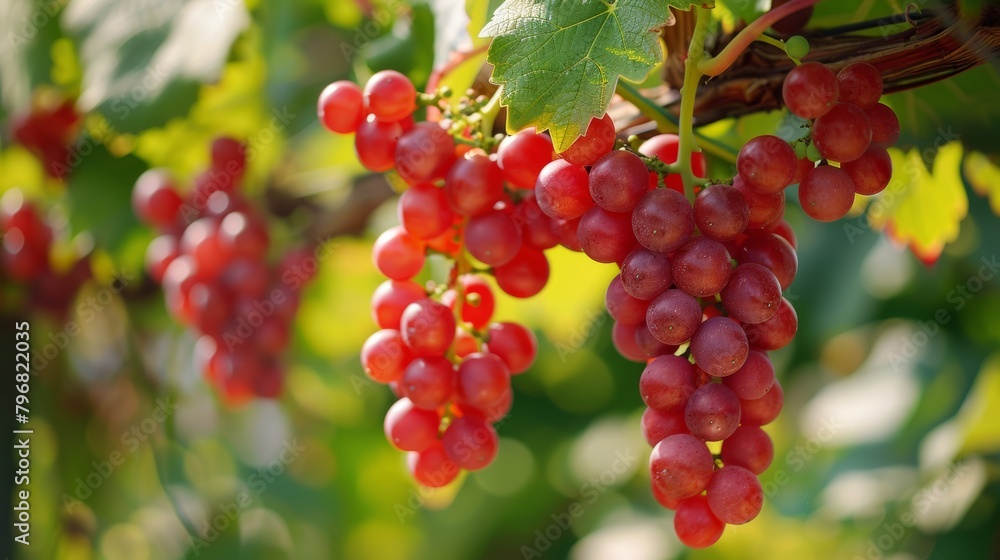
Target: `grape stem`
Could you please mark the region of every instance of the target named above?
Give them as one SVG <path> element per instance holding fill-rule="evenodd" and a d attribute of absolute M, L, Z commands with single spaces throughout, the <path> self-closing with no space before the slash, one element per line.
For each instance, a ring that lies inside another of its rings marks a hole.
<path fill-rule="evenodd" d="M 761 16 L 738 33 L 723 50 L 713 57 L 698 59 L 697 66 L 701 73 L 708 76 L 717 76 L 729 68 L 748 46 L 762 35 L 764 31 L 783 18 L 795 12 L 816 4 L 821 0 L 793 0 L 785 4 L 771 10 Z"/>
<path fill-rule="evenodd" d="M 704 56 L 704 46 L 708 25 L 711 19 L 710 12 L 702 8 L 695 8 L 696 22 L 685 63 L 685 71 L 683 84 L 680 93 L 681 99 L 679 117 L 679 138 L 678 160 L 681 164 L 681 176 L 686 197 L 693 205 L 695 198 L 694 188 L 695 179 L 691 163 L 692 152 L 700 151 L 694 134 L 693 123 L 694 104 L 696 99 L 698 85 L 702 75 L 700 64 Z"/>
<path fill-rule="evenodd" d="M 771 45 L 783 51 L 795 65 L 801 65 L 801 60 L 791 56 L 787 51 L 785 42 L 779 39 L 774 38 L 764 34 L 763 34 L 756 38 L 757 41 Z"/>
<path fill-rule="evenodd" d="M 665 133 L 674 133 L 678 131 L 678 118 L 645 96 L 632 84 L 619 80 L 616 90 L 618 95 L 635 106 L 640 112 L 651 120 L 657 123 L 659 131 Z M 735 163 L 737 152 L 727 145 L 705 136 L 695 131 L 699 144 L 703 150 L 731 163 Z"/>
<path fill-rule="evenodd" d="M 481 110 L 481 115 L 480 130 L 485 141 L 492 137 L 492 132 L 495 120 L 498 115 L 501 108 L 500 98 L 503 90 L 502 84 L 496 91 L 487 104 Z"/>

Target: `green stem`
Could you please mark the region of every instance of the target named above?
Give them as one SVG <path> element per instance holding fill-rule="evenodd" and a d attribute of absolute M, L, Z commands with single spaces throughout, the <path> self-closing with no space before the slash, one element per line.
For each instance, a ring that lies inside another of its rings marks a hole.
<path fill-rule="evenodd" d="M 678 129 L 678 122 L 676 118 L 661 107 L 645 96 L 634 86 L 620 79 L 616 87 L 616 93 L 637 108 L 646 116 L 657 123 L 659 131 L 665 133 L 676 133 Z"/>
<path fill-rule="evenodd" d="M 762 34 L 756 40 L 773 46 L 783 51 L 795 65 L 802 64 L 800 60 L 789 55 L 784 41 Z"/>
<path fill-rule="evenodd" d="M 500 100 L 503 89 L 502 84 L 496 91 L 487 104 L 482 108 L 481 115 L 480 130 L 484 139 L 491 138 L 495 120 L 498 115 L 501 108 Z"/>
<path fill-rule="evenodd" d="M 695 8 L 696 22 L 685 63 L 685 72 L 683 84 L 680 93 L 681 98 L 679 118 L 679 145 L 678 160 L 681 164 L 681 176 L 687 198 L 693 203 L 695 199 L 694 187 L 695 179 L 691 164 L 691 156 L 694 151 L 700 151 L 694 134 L 693 123 L 694 104 L 696 99 L 698 85 L 701 78 L 700 63 L 704 56 L 704 44 L 709 22 L 711 19 L 709 11 L 699 7 Z"/>
<path fill-rule="evenodd" d="M 631 84 L 620 79 L 616 89 L 617 94 L 640 110 L 645 116 L 657 123 L 659 131 L 665 133 L 676 133 L 678 129 L 678 118 L 642 94 Z M 704 151 L 731 163 L 735 163 L 737 152 L 727 145 L 694 131 L 700 145 Z"/>
<path fill-rule="evenodd" d="M 740 31 L 724 49 L 715 56 L 703 59 L 698 62 L 698 67 L 702 74 L 710 76 L 716 76 L 724 72 L 749 45 L 775 23 L 790 14 L 818 3 L 821 0 L 793 0 L 788 3 L 769 11 Z"/>

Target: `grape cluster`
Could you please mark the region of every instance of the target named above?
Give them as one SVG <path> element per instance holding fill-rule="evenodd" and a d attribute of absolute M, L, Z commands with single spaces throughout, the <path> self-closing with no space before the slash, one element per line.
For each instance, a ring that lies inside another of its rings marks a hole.
<path fill-rule="evenodd" d="M 26 287 L 28 299 L 32 308 L 40 309 L 57 318 L 63 318 L 81 285 L 91 278 L 91 270 L 88 256 L 89 248 L 75 247 L 68 258 L 59 258 L 55 243 L 56 231 L 46 222 L 36 206 L 25 198 L 23 191 L 17 187 L 7 191 L 0 200 L 0 230 L 3 236 L 0 258 L 3 274 L 8 278 Z"/>
<path fill-rule="evenodd" d="M 472 471 L 489 466 L 498 451 L 498 437 L 494 425 L 504 418 L 512 405 L 511 376 L 525 372 L 534 361 L 538 343 L 530 330 L 514 322 L 491 322 L 495 304 L 494 290 L 483 276 L 492 275 L 500 291 L 522 299 L 537 294 L 547 283 L 550 268 L 544 251 L 562 243 L 576 250 L 575 222 L 544 215 L 532 190 L 543 167 L 553 160 L 552 140 L 529 129 L 504 139 L 492 155 L 490 141 L 475 145 L 465 113 L 449 114 L 440 122 L 414 122 L 412 116 L 417 107 L 417 92 L 408 78 L 395 71 L 381 71 L 372 76 L 363 89 L 351 82 L 338 80 L 320 94 L 317 113 L 325 126 L 334 133 L 354 133 L 357 156 L 367 169 L 377 172 L 393 170 L 407 185 L 397 204 L 399 224 L 380 234 L 373 247 L 373 264 L 388 279 L 376 289 L 371 301 L 372 318 L 380 329 L 366 340 L 360 356 L 365 371 L 373 380 L 390 386 L 399 400 L 388 410 L 383 427 L 390 444 L 408 453 L 408 467 L 417 483 L 436 488 L 451 482 L 462 469 Z M 451 267 L 446 282 L 420 284 L 416 281 L 431 254 L 445 256 Z M 484 104 L 470 103 L 473 113 Z"/>
<path fill-rule="evenodd" d="M 62 179 L 69 171 L 70 144 L 76 135 L 81 117 L 76 111 L 74 101 L 66 100 L 51 107 L 33 107 L 31 111 L 12 117 L 12 131 L 14 139 L 30 151 L 42 162 L 45 172 L 52 177 Z"/>
<path fill-rule="evenodd" d="M 542 209 L 551 216 L 580 219 L 577 234 L 582 250 L 594 261 L 619 264 L 620 273 L 609 283 L 605 304 L 613 320 L 613 344 L 624 357 L 647 364 L 638 383 L 646 409 L 642 421 L 643 434 L 654 448 L 649 463 L 653 494 L 663 506 L 676 510 L 675 528 L 680 539 L 691 547 L 705 547 L 718 540 L 726 524 L 742 524 L 754 518 L 761 508 L 764 493 L 756 476 L 768 467 L 773 451 L 769 437 L 759 428 L 775 418 L 784 400 L 767 352 L 788 345 L 798 326 L 793 307 L 781 296 L 796 274 L 795 238 L 783 217 L 784 193 L 761 194 L 738 176 L 733 186 L 721 184 L 702 187 L 693 205 L 685 198 L 679 176 L 650 171 L 650 158 L 669 165 L 678 160 L 678 136 L 666 134 L 647 139 L 636 151 L 614 150 L 614 128 L 606 117 L 593 121 L 587 133 L 541 172 L 535 191 Z M 696 175 L 705 176 L 705 161 L 697 152 L 690 163 Z M 722 442 L 720 455 L 714 457 L 705 442 Z"/>
<path fill-rule="evenodd" d="M 270 239 L 265 219 L 239 192 L 246 164 L 244 145 L 230 138 L 219 138 L 212 144 L 210 168 L 196 177 L 188 194 L 183 197 L 176 182 L 165 169 L 154 168 L 139 176 L 132 192 L 133 209 L 140 218 L 160 232 L 147 248 L 145 263 L 150 278 L 162 285 L 168 313 L 176 320 L 191 327 L 198 335 L 194 359 L 207 380 L 214 384 L 229 403 L 239 404 L 256 396 L 270 398 L 280 395 L 284 376 L 281 355 L 289 343 L 291 326 L 299 304 L 299 288 L 311 278 L 300 265 L 306 253 L 295 249 L 273 265 L 267 261 Z"/>
<path fill-rule="evenodd" d="M 749 142 L 740 154 L 747 172 L 741 172 L 753 188 L 763 193 L 775 192 L 792 183 L 798 183 L 799 201 L 806 214 L 819 221 L 833 221 L 846 215 L 854 203 L 855 195 L 874 195 L 884 190 L 892 177 L 892 164 L 887 148 L 896 143 L 900 134 L 899 121 L 891 108 L 879 102 L 883 89 L 882 75 L 868 63 L 851 63 L 836 74 L 828 67 L 816 62 L 808 62 L 800 65 L 789 72 L 783 84 L 782 93 L 785 104 L 793 114 L 810 121 L 810 135 L 789 151 L 771 141 L 768 145 L 752 146 Z M 810 162 L 820 160 L 818 167 Z"/>

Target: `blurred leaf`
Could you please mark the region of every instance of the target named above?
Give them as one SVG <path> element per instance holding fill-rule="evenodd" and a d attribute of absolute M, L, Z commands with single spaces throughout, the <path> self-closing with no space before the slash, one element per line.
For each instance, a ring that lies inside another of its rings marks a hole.
<path fill-rule="evenodd" d="M 1000 215 L 1000 169 L 982 153 L 972 152 L 966 156 L 963 166 L 965 176 L 976 192 L 981 196 L 988 197 L 991 209 L 995 214 Z"/>
<path fill-rule="evenodd" d="M 26 109 L 30 105 L 32 92 L 39 84 L 50 83 L 51 47 L 63 35 L 57 20 L 63 3 L 26 0 L 5 0 L 0 21 L 0 32 L 4 45 L 0 52 L 0 94 L 4 108 L 9 112 Z"/>
<path fill-rule="evenodd" d="M 69 178 L 67 186 L 67 206 L 72 232 L 88 231 L 93 235 L 96 243 L 110 252 L 118 261 L 123 256 L 120 251 L 130 245 L 131 238 L 136 235 L 149 236 L 139 225 L 131 207 L 131 193 L 135 180 L 146 168 L 142 161 L 131 155 L 121 158 L 114 158 L 103 146 L 95 145 L 92 152 L 82 159 Z M 140 270 L 142 265 L 142 254 L 136 256 L 134 251 L 129 251 L 128 262 L 119 262 L 119 266 L 126 267 L 131 270 Z M 108 169 L 115 169 L 114 173 L 109 173 Z"/>
<path fill-rule="evenodd" d="M 78 39 L 84 75 L 80 106 L 83 110 L 97 110 L 109 118 L 116 129 L 125 132 L 137 132 L 149 127 L 162 125 L 172 118 L 186 113 L 195 100 L 200 84 L 217 79 L 233 41 L 249 20 L 242 2 L 224 2 L 213 0 L 180 0 L 170 9 L 152 9 L 148 2 L 140 0 L 94 0 L 71 3 L 64 14 L 64 24 Z"/>
<path fill-rule="evenodd" d="M 936 260 L 946 244 L 957 239 L 961 222 L 968 212 L 968 200 L 960 175 L 962 145 L 957 142 L 951 142 L 941 147 L 935 155 L 932 170 L 928 170 L 919 150 L 913 149 L 906 153 L 896 149 L 889 149 L 893 164 L 893 176 L 887 188 L 869 208 L 868 216 L 872 224 L 878 227 L 885 227 L 890 236 L 900 242 L 908 245 L 921 260 L 930 263 Z"/>
<path fill-rule="evenodd" d="M 488 60 L 495 65 L 491 80 L 503 86 L 502 103 L 508 107 L 507 130 L 513 132 L 530 126 L 550 131 L 556 151 L 563 151 L 586 130 L 592 118 L 603 115 L 611 101 L 619 76 L 637 82 L 641 82 L 664 55 L 655 30 L 664 25 L 671 16 L 667 6 L 688 9 L 694 2 L 679 0 L 633 0 L 612 4 L 596 1 L 566 4 L 555 1 L 506 0 L 480 34 L 494 37 L 488 52 Z"/>
<path fill-rule="evenodd" d="M 963 436 L 960 453 L 992 454 L 1000 450 L 1000 424 L 996 418 L 996 411 L 1000 409 L 1000 356 L 995 356 L 984 365 L 968 395 L 958 416 Z"/>

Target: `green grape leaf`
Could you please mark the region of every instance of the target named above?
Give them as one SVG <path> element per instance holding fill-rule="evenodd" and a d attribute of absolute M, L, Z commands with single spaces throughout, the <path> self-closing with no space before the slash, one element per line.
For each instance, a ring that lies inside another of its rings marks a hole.
<path fill-rule="evenodd" d="M 539 131 L 549 129 L 556 151 L 563 151 L 586 130 L 591 119 L 603 115 L 611 101 L 619 76 L 634 82 L 642 81 L 663 56 L 656 31 L 671 19 L 669 8 L 689 9 L 695 2 L 688 0 L 584 0 L 576 2 L 563 2 L 559 0 L 505 0 L 479 35 L 493 38 L 488 51 L 488 61 L 494 65 L 491 81 L 503 86 L 501 104 L 508 108 L 507 127 L 510 132 L 533 126 Z"/>
<path fill-rule="evenodd" d="M 250 20 L 243 3 L 211 0 L 179 0 L 170 4 L 168 9 L 151 10 L 150 4 L 143 0 L 96 0 L 89 2 L 71 2 L 64 11 L 62 23 L 77 42 L 84 71 L 82 88 L 78 105 L 84 111 L 98 110 L 116 131 L 133 133 L 164 124 L 173 118 L 184 115 L 195 101 L 201 86 L 217 79 L 229 54 L 230 46 Z"/>
<path fill-rule="evenodd" d="M 32 93 L 38 85 L 51 83 L 53 45 L 63 36 L 57 23 L 64 3 L 60 2 L 45 3 L 32 0 L 9 0 L 4 3 L 3 16 L 0 20 L 0 35 L 3 39 L 3 47 L 0 51 L 0 99 L 5 110 L 11 113 L 30 108 L 32 99 Z"/>
<path fill-rule="evenodd" d="M 96 145 L 88 155 L 82 158 L 68 178 L 66 192 L 66 202 L 70 226 L 73 233 L 88 231 L 92 234 L 96 244 L 111 253 L 119 266 L 123 266 L 124 253 L 129 252 L 129 247 L 134 246 L 133 237 L 138 236 L 148 240 L 148 231 L 139 224 L 132 209 L 131 194 L 135 180 L 147 168 L 140 159 L 132 155 L 116 158 L 101 145 Z M 133 271 L 141 268 L 141 260 L 136 261 L 136 255 L 124 259 Z"/>
<path fill-rule="evenodd" d="M 978 152 L 972 152 L 967 155 L 963 164 L 964 175 L 977 194 L 988 198 L 992 210 L 995 214 L 1000 215 L 1000 168 L 985 155 Z"/>
<path fill-rule="evenodd" d="M 963 149 L 959 142 L 950 142 L 941 146 L 934 157 L 932 168 L 928 169 L 919 149 L 913 149 L 905 153 L 895 148 L 889 150 L 893 166 L 893 176 L 888 186 L 879 196 L 878 200 L 869 206 L 868 216 L 872 226 L 885 228 L 890 237 L 909 246 L 915 255 L 928 265 L 935 262 L 946 244 L 955 240 L 959 233 L 960 223 L 968 212 L 968 199 L 960 174 Z"/>

